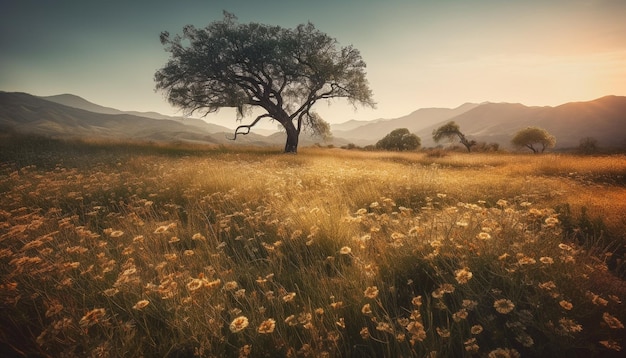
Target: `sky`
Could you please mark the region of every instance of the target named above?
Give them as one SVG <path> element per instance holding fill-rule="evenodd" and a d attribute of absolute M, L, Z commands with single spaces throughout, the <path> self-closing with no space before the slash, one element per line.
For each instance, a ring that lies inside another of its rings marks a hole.
<path fill-rule="evenodd" d="M 223 18 L 223 10 L 236 14 L 240 23 L 257 22 L 291 28 L 309 22 L 338 41 L 340 46 L 352 45 L 359 50 L 367 66 L 367 76 L 377 107 L 373 109 L 353 106 L 342 100 L 318 102 L 314 108 L 329 123 L 340 123 L 352 119 L 365 120 L 398 118 L 425 107 L 456 108 L 464 103 L 506 102 L 537 106 L 553 106 L 574 101 L 588 101 L 607 95 L 626 95 L 626 1 L 622 0 L 352 0 L 167 0 L 111 0 L 107 1 L 67 0 L 0 0 L 0 91 L 25 92 L 40 96 L 71 93 L 103 106 L 132 111 L 154 111 L 169 115 L 182 115 L 181 111 L 168 105 L 163 92 L 155 92 L 154 73 L 167 62 L 168 56 L 158 38 L 163 30 L 177 35 L 187 23 L 200 28 Z M 218 114 L 206 116 L 205 120 L 224 125 L 235 125 L 235 111 L 222 109 Z"/>

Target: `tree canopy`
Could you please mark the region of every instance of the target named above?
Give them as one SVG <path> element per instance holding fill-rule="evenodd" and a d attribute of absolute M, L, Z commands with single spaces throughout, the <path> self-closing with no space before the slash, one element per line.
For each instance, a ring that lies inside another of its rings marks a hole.
<path fill-rule="evenodd" d="M 421 140 L 417 135 L 410 133 L 407 128 L 400 128 L 394 130 L 387 135 L 376 143 L 376 148 L 380 149 L 389 150 L 401 151 L 414 150 L 418 149 L 421 145 Z"/>
<path fill-rule="evenodd" d="M 526 147 L 532 150 L 533 153 L 544 152 L 546 148 L 551 148 L 555 146 L 556 140 L 554 136 L 549 133 L 544 129 L 537 127 L 528 127 L 519 131 L 518 131 L 512 139 L 512 144 L 518 147 Z"/>
<path fill-rule="evenodd" d="M 346 99 L 354 105 L 375 106 L 364 69 L 366 65 L 357 49 L 350 46 L 340 47 L 335 39 L 318 30 L 311 23 L 299 25 L 292 29 L 256 23 L 240 24 L 234 15 L 225 12 L 223 20 L 210 23 L 207 27 L 200 29 L 190 25 L 185 26 L 182 35 L 171 36 L 166 32 L 161 33 L 160 41 L 171 55 L 166 65 L 155 73 L 156 88 L 165 92 L 169 102 L 189 114 L 199 111 L 208 114 L 225 107 L 237 108 L 237 120 L 241 120 L 254 108 L 260 108 L 266 112 L 258 116 L 249 124 L 239 126 L 235 131 L 234 139 L 240 134 L 248 134 L 253 126 L 265 117 L 278 121 L 285 129 L 287 136 L 285 152 L 297 152 L 299 133 L 304 128 L 308 128 L 315 134 L 329 134 L 329 125 L 311 109 L 317 101 L 338 98 Z"/>
<path fill-rule="evenodd" d="M 451 121 L 446 124 L 440 127 L 433 131 L 433 140 L 437 143 L 444 138 L 453 141 L 457 136 L 460 141 L 466 148 L 469 153 L 472 146 L 476 145 L 476 142 L 473 140 L 467 140 L 464 134 L 460 131 L 460 126 L 453 121 Z"/>

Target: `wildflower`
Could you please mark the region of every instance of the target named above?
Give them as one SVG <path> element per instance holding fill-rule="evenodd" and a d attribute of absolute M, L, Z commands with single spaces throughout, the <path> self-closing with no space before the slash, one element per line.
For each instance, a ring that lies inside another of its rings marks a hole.
<path fill-rule="evenodd" d="M 572 251 L 572 247 L 566 244 L 562 243 L 561 243 L 557 246 L 561 249 L 565 251 Z"/>
<path fill-rule="evenodd" d="M 343 246 L 340 250 L 339 253 L 343 255 L 349 255 L 351 252 L 351 248 L 347 246 Z"/>
<path fill-rule="evenodd" d="M 489 353 L 487 357 L 490 358 L 518 358 L 522 356 L 515 349 L 505 348 L 497 348 Z"/>
<path fill-rule="evenodd" d="M 187 288 L 191 291 L 195 291 L 203 287 L 204 287 L 205 283 L 206 283 L 206 279 L 202 278 L 194 278 L 187 284 Z"/>
<path fill-rule="evenodd" d="M 283 296 L 282 298 L 284 302 L 289 302 L 293 301 L 296 295 L 296 294 L 294 291 Z"/>
<path fill-rule="evenodd" d="M 368 286 L 364 292 L 364 296 L 367 298 L 373 299 L 377 297 L 379 292 L 378 288 L 375 286 L 370 286 L 369 288 Z"/>
<path fill-rule="evenodd" d="M 523 256 L 518 260 L 518 264 L 521 265 L 529 265 L 537 263 L 535 262 L 537 261 L 533 258 L 525 256 Z"/>
<path fill-rule="evenodd" d="M 441 284 L 439 288 L 443 293 L 447 293 L 449 294 L 454 292 L 455 290 L 455 288 L 452 284 L 446 283 L 442 284 Z"/>
<path fill-rule="evenodd" d="M 467 269 L 468 268 L 462 268 L 464 269 L 456 270 L 455 273 L 455 277 L 456 281 L 460 284 L 464 284 L 468 282 L 473 276 L 472 272 Z"/>
<path fill-rule="evenodd" d="M 423 341 L 426 337 L 426 332 L 424 327 L 422 323 L 418 321 L 411 321 L 407 326 L 406 328 L 408 332 L 412 335 L 412 339 L 419 341 Z"/>
<path fill-rule="evenodd" d="M 507 314 L 511 312 L 514 308 L 515 306 L 512 301 L 511 301 L 507 299 L 500 299 L 495 301 L 493 305 L 497 312 L 503 314 Z"/>
<path fill-rule="evenodd" d="M 220 279 L 216 279 L 214 280 L 205 282 L 205 286 L 210 289 L 216 288 L 221 284 L 221 280 Z"/>
<path fill-rule="evenodd" d="M 478 239 L 483 240 L 487 240 L 491 239 L 491 235 L 489 233 L 485 232 L 480 232 L 477 236 Z"/>
<path fill-rule="evenodd" d="M 338 302 L 333 302 L 329 305 L 334 309 L 339 309 L 343 307 L 343 303 L 342 301 L 336 301 Z"/>
<path fill-rule="evenodd" d="M 617 341 L 611 340 L 606 340 L 604 341 L 599 341 L 600 344 L 609 349 L 616 351 L 621 351 L 621 347 Z"/>
<path fill-rule="evenodd" d="M 553 264 L 554 262 L 554 260 L 550 257 L 541 257 L 540 260 L 543 264 Z"/>
<path fill-rule="evenodd" d="M 118 238 L 124 235 L 124 232 L 120 230 L 114 230 L 116 231 L 111 231 L 109 234 L 110 237 L 114 238 Z"/>
<path fill-rule="evenodd" d="M 237 290 L 234 292 L 234 296 L 239 299 L 241 299 L 245 297 L 246 290 L 242 288 L 242 289 Z M 270 297 L 270 295 L 267 295 L 268 299 L 270 299 L 274 297 Z M 270 293 L 271 291 L 273 295 L 273 293 L 271 290 Z M 209 287 L 211 287 L 210 285 Z"/>
<path fill-rule="evenodd" d="M 477 335 L 483 332 L 483 327 L 480 325 L 473 325 L 470 329 L 470 333 L 473 335 Z"/>
<path fill-rule="evenodd" d="M 565 300 L 561 300 L 559 303 L 559 304 L 563 309 L 567 310 L 571 310 L 573 307 L 572 303 L 569 303 L 571 302 Z"/>
<path fill-rule="evenodd" d="M 206 237 L 199 233 L 197 233 L 192 236 L 192 240 L 199 241 L 206 241 Z"/>
<path fill-rule="evenodd" d="M 147 300 L 139 300 L 133 307 L 133 309 L 140 310 L 144 308 L 149 305 L 150 302 Z"/>
<path fill-rule="evenodd" d="M 45 317 L 49 317 L 53 316 L 57 314 L 63 310 L 63 305 L 59 302 L 55 300 L 48 305 L 48 308 L 46 312 L 45 313 Z"/>
<path fill-rule="evenodd" d="M 231 322 L 229 328 L 232 333 L 236 333 L 240 332 L 246 328 L 249 324 L 248 318 L 244 316 L 238 316 Z"/>
<path fill-rule="evenodd" d="M 462 306 L 466 309 L 471 311 L 471 310 L 475 309 L 478 305 L 478 302 L 473 300 L 464 299 L 462 302 Z"/>
<path fill-rule="evenodd" d="M 615 329 L 622 329 L 625 327 L 624 326 L 621 321 L 617 318 L 611 315 L 607 312 L 603 312 L 603 319 L 604 321 L 610 328 Z"/>
<path fill-rule="evenodd" d="M 257 330 L 258 332 L 259 333 L 264 334 L 268 334 L 273 332 L 275 328 L 275 320 L 271 318 L 269 318 L 261 323 Z"/>
<path fill-rule="evenodd" d="M 366 304 L 362 306 L 361 312 L 366 315 L 371 315 L 372 313 L 371 307 L 369 303 Z"/>
<path fill-rule="evenodd" d="M 345 320 L 344 318 L 340 318 L 339 321 L 336 322 L 336 325 L 341 328 L 345 329 Z"/>
<path fill-rule="evenodd" d="M 296 326 L 298 323 L 296 319 L 295 315 L 290 315 L 283 321 L 290 326 Z"/>
<path fill-rule="evenodd" d="M 443 297 L 444 292 L 439 288 L 435 290 L 431 294 L 433 298 L 439 299 Z"/>
<path fill-rule="evenodd" d="M 359 332 L 362 338 L 362 339 L 366 340 L 370 338 L 370 333 L 368 328 L 367 327 L 363 327 Z"/>
<path fill-rule="evenodd" d="M 436 330 L 439 336 L 443 338 L 449 338 L 450 336 L 450 331 L 449 329 L 445 329 L 438 327 L 437 326 Z"/>
<path fill-rule="evenodd" d="M 418 296 L 413 297 L 413 298 L 411 302 L 414 306 L 419 307 L 422 305 L 422 295 Z"/>
<path fill-rule="evenodd" d="M 228 291 L 232 291 L 238 288 L 238 283 L 235 281 L 229 281 L 224 284 L 224 290 Z"/>
<path fill-rule="evenodd" d="M 555 217 L 552 216 L 545 219 L 545 224 L 550 227 L 554 226 L 559 223 L 559 220 Z"/>
<path fill-rule="evenodd" d="M 542 289 L 549 291 L 555 289 L 556 287 L 555 283 L 552 281 L 546 281 L 548 282 L 540 283 L 538 286 Z"/>
<path fill-rule="evenodd" d="M 386 332 L 392 334 L 394 333 L 393 329 L 389 323 L 383 322 L 379 322 L 377 325 L 376 330 L 383 332 Z"/>
<path fill-rule="evenodd" d="M 566 333 L 574 333 L 582 331 L 582 326 L 574 321 L 574 320 L 563 318 L 562 317 L 559 321 L 559 325 L 562 331 Z"/>
<path fill-rule="evenodd" d="M 508 202 L 505 200 L 501 199 L 497 201 L 496 204 L 497 205 L 501 207 L 505 207 L 508 206 Z"/>
<path fill-rule="evenodd" d="M 478 352 L 480 348 L 476 342 L 477 342 L 475 338 L 470 338 L 472 339 L 469 339 L 464 342 L 464 346 L 466 351 L 472 353 L 476 353 Z"/>
<path fill-rule="evenodd" d="M 460 310 L 454 313 L 453 316 L 453 320 L 456 322 L 460 322 L 460 321 L 465 319 L 468 317 L 468 313 L 467 310 L 463 309 L 460 309 Z"/>
<path fill-rule="evenodd" d="M 622 302 L 618 296 L 614 295 L 608 295 L 609 299 L 610 299 L 616 303 L 619 304 L 623 303 Z"/>
<path fill-rule="evenodd" d="M 322 308 L 317 308 L 316 310 L 315 308 L 315 313 L 320 316 L 322 316 L 324 313 L 324 309 Z"/>
<path fill-rule="evenodd" d="M 250 356 L 252 350 L 252 346 L 248 344 L 245 345 L 239 349 L 239 358 L 244 358 Z"/>
<path fill-rule="evenodd" d="M 158 227 L 157 227 L 154 232 L 156 234 L 164 233 L 168 231 L 169 229 L 169 225 L 162 225 Z"/>
<path fill-rule="evenodd" d="M 103 291 L 103 294 L 108 297 L 111 297 L 120 292 L 119 291 L 117 288 L 111 288 Z"/>
<path fill-rule="evenodd" d="M 175 243 L 180 241 L 180 239 L 178 237 L 174 236 L 170 238 L 168 242 L 171 243 Z"/>
<path fill-rule="evenodd" d="M 607 306 L 608 302 L 609 301 L 592 292 L 588 291 L 587 290 L 586 296 L 590 299 L 593 304 L 603 306 Z"/>
<path fill-rule="evenodd" d="M 107 311 L 103 308 L 97 308 L 88 312 L 83 316 L 79 322 L 79 325 L 84 328 L 89 327 L 100 322 L 103 317 L 105 316 L 106 312 Z"/>
<path fill-rule="evenodd" d="M 298 315 L 298 322 L 302 324 L 305 324 L 310 322 L 312 318 L 312 316 L 311 314 L 306 312 L 303 312 Z"/>

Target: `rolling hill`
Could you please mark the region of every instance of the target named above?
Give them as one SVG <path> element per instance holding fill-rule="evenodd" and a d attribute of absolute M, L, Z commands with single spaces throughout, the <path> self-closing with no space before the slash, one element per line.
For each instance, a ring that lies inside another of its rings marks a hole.
<path fill-rule="evenodd" d="M 214 144 L 269 146 L 283 146 L 285 141 L 285 134 L 280 132 L 267 136 L 254 133 L 238 136 L 236 141 L 232 141 L 233 129 L 209 123 L 200 119 L 165 116 L 154 112 L 126 112 L 111 108 L 100 106 L 73 95 L 64 95 L 45 97 L 38 97 L 23 93 L 0 92 L 0 130 L 9 129 L 24 133 L 28 133 L 60 138 L 96 138 L 126 140 L 126 139 L 152 141 L 178 141 Z M 311 145 L 321 140 L 302 134 L 300 141 L 302 145 Z M 332 141 L 336 145 L 348 144 L 340 139 Z"/>
<path fill-rule="evenodd" d="M 330 143 L 339 146 L 351 143 L 362 146 L 375 143 L 394 129 L 407 128 L 421 138 L 423 147 L 433 147 L 439 145 L 432 140 L 432 130 L 450 121 L 455 121 L 468 138 L 481 142 L 496 143 L 503 147 L 510 147 L 510 140 L 516 132 L 528 126 L 541 126 L 557 138 L 557 149 L 577 147 L 583 137 L 591 137 L 597 140 L 600 146 L 626 149 L 626 96 L 607 96 L 592 101 L 567 103 L 556 107 L 531 107 L 516 103 L 487 103 L 477 104 L 467 103 L 454 109 L 438 108 L 422 108 L 400 118 L 369 121 L 353 120 L 331 126 L 333 138 Z M 0 128 L 10 128 L 22 132 L 58 137 L 71 137 L 148 140 L 157 141 L 180 141 L 219 144 L 270 145 L 284 145 L 285 133 L 277 133 L 267 136 L 251 133 L 232 142 L 232 129 L 198 119 L 166 116 L 153 112 L 127 112 L 97 105 L 77 96 L 68 94 L 45 97 L 38 97 L 23 93 L 0 92 Z M 310 145 L 321 141 L 303 134 L 300 140 L 300 145 Z"/>
<path fill-rule="evenodd" d="M 607 96 L 592 101 L 567 103 L 556 107 L 531 107 L 516 103 L 496 103 L 466 104 L 455 109 L 446 109 L 432 108 L 418 110 L 407 116 L 389 120 L 381 120 L 342 131 L 337 131 L 333 134 L 350 140 L 354 143 L 360 145 L 374 144 L 386 134 L 397 128 L 407 128 L 421 138 L 423 147 L 433 147 L 439 145 L 432 140 L 433 130 L 450 121 L 455 121 L 467 137 L 480 142 L 497 143 L 503 147 L 510 147 L 510 141 L 516 132 L 529 126 L 537 126 L 545 129 L 556 137 L 557 141 L 556 149 L 560 149 L 577 147 L 583 137 L 591 137 L 597 140 L 601 147 L 626 148 L 626 96 Z M 441 145 L 448 144 L 441 141 Z"/>
<path fill-rule="evenodd" d="M 481 142 L 497 143 L 506 147 L 510 146 L 510 140 L 516 132 L 529 126 L 535 126 L 543 128 L 556 137 L 556 148 L 560 149 L 577 147 L 582 139 L 588 137 L 595 138 L 601 147 L 626 148 L 626 97 L 607 96 L 592 101 L 567 103 L 556 107 L 529 107 L 521 104 L 501 103 L 486 103 L 450 119 L 455 121 L 468 138 Z M 431 132 L 446 121 L 425 127 L 415 133 L 422 138 L 422 146 L 435 146 Z"/>

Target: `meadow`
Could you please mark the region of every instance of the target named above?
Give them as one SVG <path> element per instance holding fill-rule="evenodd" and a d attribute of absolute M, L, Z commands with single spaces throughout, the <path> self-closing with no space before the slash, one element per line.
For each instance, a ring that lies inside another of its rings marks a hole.
<path fill-rule="evenodd" d="M 52 357 L 415 357 L 621 356 L 625 350 L 626 290 L 623 261 L 626 226 L 626 155 L 589 157 L 563 154 L 399 153 L 351 151 L 333 148 L 302 148 L 297 156 L 280 154 L 280 149 L 231 148 L 181 144 L 78 142 L 18 137 L 2 139 L 0 146 L 0 350 L 13 356 Z"/>

